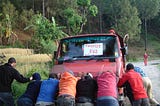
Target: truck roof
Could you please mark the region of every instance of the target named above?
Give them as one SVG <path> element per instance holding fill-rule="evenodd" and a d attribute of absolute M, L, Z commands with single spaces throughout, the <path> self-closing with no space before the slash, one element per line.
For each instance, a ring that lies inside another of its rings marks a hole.
<path fill-rule="evenodd" d="M 98 33 L 96 34 L 82 34 L 73 36 L 69 36 L 61 39 L 62 40 L 70 38 L 82 37 L 89 36 L 118 36 L 115 34 L 110 34 L 102 33 Z"/>

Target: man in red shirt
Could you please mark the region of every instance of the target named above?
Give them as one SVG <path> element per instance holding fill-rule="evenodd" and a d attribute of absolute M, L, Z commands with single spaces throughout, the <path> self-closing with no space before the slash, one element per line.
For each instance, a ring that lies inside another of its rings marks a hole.
<path fill-rule="evenodd" d="M 100 73 L 97 77 L 97 83 L 98 87 L 97 96 L 97 104 L 95 105 L 100 106 L 119 106 L 117 98 L 118 93 L 117 95 L 117 93 L 118 89 L 117 91 L 117 83 L 116 74 L 114 72 L 107 70 L 109 71 L 104 71 Z"/>
<path fill-rule="evenodd" d="M 133 106 L 150 106 L 148 97 L 144 87 L 143 84 L 142 78 L 139 73 L 135 72 L 134 69 L 134 65 L 130 63 L 128 64 L 127 64 L 126 68 L 126 72 L 120 79 L 118 83 L 118 87 L 122 87 L 125 86 L 127 91 L 127 95 L 130 100 L 130 101 L 132 105 Z"/>

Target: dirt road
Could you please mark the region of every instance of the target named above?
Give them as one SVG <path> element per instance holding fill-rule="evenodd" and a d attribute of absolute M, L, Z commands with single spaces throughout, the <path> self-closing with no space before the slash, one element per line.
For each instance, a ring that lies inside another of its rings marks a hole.
<path fill-rule="evenodd" d="M 139 62 L 130 62 L 134 64 L 134 66 L 137 66 L 142 68 L 143 70 L 151 80 L 152 82 L 153 88 L 152 92 L 153 91 L 154 98 L 160 103 L 160 68 L 158 68 L 158 64 L 160 64 L 160 60 L 151 60 L 153 61 L 149 61 L 147 66 L 144 66 L 144 65 L 143 61 Z M 131 106 L 130 102 L 129 102 L 128 98 L 125 98 L 124 103 L 125 106 Z M 154 106 L 153 104 L 152 106 Z"/>
<path fill-rule="evenodd" d="M 138 66 L 142 68 L 147 75 L 151 80 L 153 85 L 153 94 L 155 99 L 160 102 L 160 68 L 158 68 L 158 64 L 160 64 L 160 60 L 151 60 L 153 61 L 149 61 L 147 67 L 146 65 L 145 67 L 143 62 L 134 62 L 133 64 L 136 66 Z"/>

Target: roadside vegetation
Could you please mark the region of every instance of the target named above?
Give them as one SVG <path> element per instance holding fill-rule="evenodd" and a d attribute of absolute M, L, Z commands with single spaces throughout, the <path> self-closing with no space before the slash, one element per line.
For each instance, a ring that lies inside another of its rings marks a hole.
<path fill-rule="evenodd" d="M 45 79 L 47 79 L 51 68 L 53 65 L 52 59 L 52 55 L 50 54 L 35 54 L 33 50 L 34 49 L 29 49 L 13 48 L 3 48 L 5 49 L 0 49 L 0 54 L 2 54 L 6 56 L 4 57 L 2 62 L 5 63 L 6 63 L 9 58 L 11 57 L 15 57 L 17 61 L 17 64 L 16 69 L 23 75 L 27 77 L 29 77 L 35 72 L 39 72 L 42 78 L 42 80 Z M 15 100 L 24 92 L 28 83 L 22 84 L 23 83 L 19 83 L 15 81 L 14 80 L 12 87 L 13 93 Z"/>

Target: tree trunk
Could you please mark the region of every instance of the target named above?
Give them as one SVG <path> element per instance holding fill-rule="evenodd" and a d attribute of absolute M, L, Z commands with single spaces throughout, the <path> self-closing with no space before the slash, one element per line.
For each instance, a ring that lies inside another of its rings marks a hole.
<path fill-rule="evenodd" d="M 147 21 L 145 17 L 144 21 L 145 29 L 145 52 L 147 49 Z"/>

